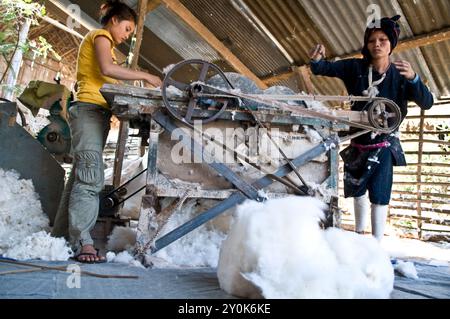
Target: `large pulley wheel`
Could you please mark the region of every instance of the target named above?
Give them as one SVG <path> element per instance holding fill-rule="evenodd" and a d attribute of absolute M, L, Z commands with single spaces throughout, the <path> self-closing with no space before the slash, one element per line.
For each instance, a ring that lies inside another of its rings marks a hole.
<path fill-rule="evenodd" d="M 400 126 L 402 117 L 400 109 L 395 103 L 391 101 L 388 103 L 385 101 L 374 101 L 367 107 L 368 119 L 369 123 L 375 128 L 385 132 L 391 132 L 395 130 Z"/>
<path fill-rule="evenodd" d="M 190 124 L 194 123 L 193 117 L 196 106 L 198 106 L 199 98 L 197 95 L 202 89 L 201 83 L 206 83 L 206 81 L 212 77 L 219 78 L 221 83 L 219 86 L 224 89 L 233 89 L 233 86 L 222 71 L 215 65 L 199 59 L 192 59 L 180 62 L 171 68 L 164 78 L 162 85 L 162 97 L 165 107 L 172 116 L 183 122 Z M 174 87 L 182 92 L 188 99 L 187 107 L 182 106 L 169 98 L 173 94 L 173 89 L 170 87 Z M 202 123 L 207 123 L 215 120 L 226 108 L 229 101 L 225 99 L 220 103 L 220 107 L 212 116 L 200 119 Z"/>

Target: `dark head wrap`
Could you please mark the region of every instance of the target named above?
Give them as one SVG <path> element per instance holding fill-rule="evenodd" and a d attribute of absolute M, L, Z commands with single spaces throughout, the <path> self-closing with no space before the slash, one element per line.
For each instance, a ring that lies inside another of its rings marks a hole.
<path fill-rule="evenodd" d="M 397 15 L 391 18 L 383 17 L 379 22 L 379 27 L 375 26 L 371 28 L 367 27 L 365 31 L 364 38 L 364 45 L 361 52 L 366 60 L 370 60 L 371 56 L 369 51 L 367 47 L 369 38 L 372 33 L 377 30 L 383 31 L 388 37 L 391 44 L 391 53 L 397 45 L 400 33 L 400 27 L 397 21 L 400 19 L 401 15 Z"/>

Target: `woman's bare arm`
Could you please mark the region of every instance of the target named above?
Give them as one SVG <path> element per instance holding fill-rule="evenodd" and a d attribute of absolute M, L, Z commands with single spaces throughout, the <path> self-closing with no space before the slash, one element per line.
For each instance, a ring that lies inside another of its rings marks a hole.
<path fill-rule="evenodd" d="M 96 57 L 99 64 L 100 70 L 103 75 L 116 79 L 121 80 L 144 80 L 156 87 L 161 86 L 162 82 L 159 77 L 145 72 L 128 69 L 120 66 L 113 63 L 111 52 L 111 42 L 107 37 L 103 36 L 99 36 L 95 38 L 94 43 Z"/>

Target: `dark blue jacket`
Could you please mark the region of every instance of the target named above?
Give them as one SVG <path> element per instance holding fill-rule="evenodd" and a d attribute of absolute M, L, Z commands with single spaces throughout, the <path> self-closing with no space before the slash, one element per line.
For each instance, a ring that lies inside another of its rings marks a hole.
<path fill-rule="evenodd" d="M 378 96 L 387 98 L 395 102 L 400 108 L 402 115 L 402 122 L 408 113 L 407 106 L 408 101 L 413 101 L 420 107 L 426 110 L 431 108 L 434 102 L 433 96 L 418 76 L 414 81 L 409 81 L 402 76 L 392 63 L 386 72 L 386 77 L 382 83 L 378 85 L 379 92 Z M 349 95 L 362 96 L 362 92 L 368 88 L 368 74 L 369 66 L 366 60 L 362 59 L 348 59 L 335 62 L 322 60 L 315 62 L 311 61 L 311 69 L 313 74 L 339 78 L 343 81 L 347 90 Z M 394 164 L 399 166 L 406 165 L 405 157 L 398 138 L 390 134 L 382 134 L 373 139 L 370 132 L 352 140 L 356 143 L 365 145 L 378 143 L 388 139 L 392 143 L 390 148 L 395 159 Z M 353 104 L 351 109 L 355 111 L 361 111 L 366 104 L 365 102 L 358 102 Z M 373 81 L 380 79 L 382 75 L 373 69 Z"/>

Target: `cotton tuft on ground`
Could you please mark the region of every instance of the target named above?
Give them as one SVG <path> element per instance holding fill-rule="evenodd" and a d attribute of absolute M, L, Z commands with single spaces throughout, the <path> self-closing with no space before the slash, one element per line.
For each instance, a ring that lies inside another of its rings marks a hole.
<path fill-rule="evenodd" d="M 223 243 L 220 252 L 218 271 L 219 282 L 222 289 L 231 294 L 242 297 L 289 298 L 389 298 L 394 282 L 394 272 L 388 255 L 375 239 L 335 228 L 331 228 L 324 230 L 320 228 L 319 221 L 324 218 L 324 204 L 316 198 L 292 197 L 270 200 L 265 203 L 247 201 L 238 207 L 234 221 L 227 238 Z"/>
<path fill-rule="evenodd" d="M 220 246 L 226 235 L 218 227 L 228 228 L 220 224 L 221 219 L 217 218 L 214 223 L 211 222 L 196 229 L 181 238 L 153 255 L 148 256 L 156 268 L 201 267 L 217 267 Z M 205 200 L 200 203 L 196 199 L 186 201 L 181 210 L 174 214 L 163 228 L 158 237 L 164 236 L 165 234 L 195 217 L 198 213 L 203 211 L 216 202 L 213 201 L 209 202 Z M 135 229 L 124 227 L 115 227 L 109 238 L 106 248 L 110 251 L 118 253 L 125 251 L 132 254 L 136 239 L 136 233 Z M 116 262 L 121 262 L 112 257 L 109 261 Z M 228 224 L 224 220 L 221 224 Z"/>
<path fill-rule="evenodd" d="M 0 255 L 9 258 L 22 260 L 35 259 L 40 259 L 50 261 L 62 261 L 67 260 L 73 254 L 65 239 L 51 237 L 49 233 L 49 220 L 46 214 L 42 211 L 42 207 L 31 180 L 20 179 L 19 174 L 13 170 L 7 171 L 0 169 Z"/>

